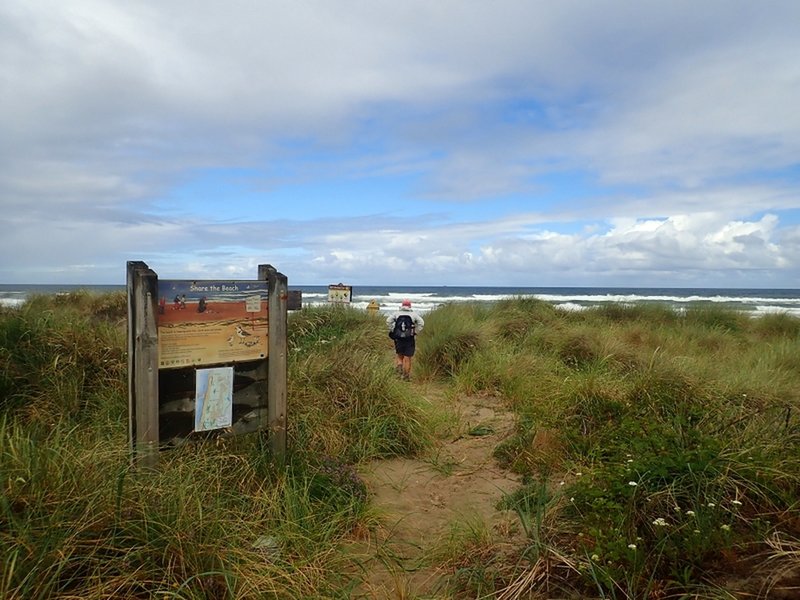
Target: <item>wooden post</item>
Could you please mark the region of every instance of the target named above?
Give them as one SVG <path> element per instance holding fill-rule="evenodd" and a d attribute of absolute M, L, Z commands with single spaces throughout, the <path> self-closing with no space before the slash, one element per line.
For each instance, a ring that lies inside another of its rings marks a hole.
<path fill-rule="evenodd" d="M 269 324 L 268 343 L 268 380 L 267 384 L 268 404 L 268 429 L 270 437 L 270 445 L 274 456 L 280 463 L 285 460 L 287 445 L 287 390 L 288 368 L 287 325 L 288 288 L 287 277 L 270 265 L 259 265 L 259 279 L 268 281 Z"/>
<path fill-rule="evenodd" d="M 130 447 L 135 464 L 145 467 L 153 468 L 157 465 L 159 440 L 158 389 L 158 337 L 156 316 L 158 308 L 158 279 L 156 274 L 142 261 L 128 261 L 127 266 L 128 323 L 128 376 L 129 398 L 129 433 Z"/>

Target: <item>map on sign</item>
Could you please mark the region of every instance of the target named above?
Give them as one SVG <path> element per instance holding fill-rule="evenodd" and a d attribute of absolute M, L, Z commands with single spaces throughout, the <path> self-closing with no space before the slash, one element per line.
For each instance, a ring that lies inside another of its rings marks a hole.
<path fill-rule="evenodd" d="M 233 386 L 233 379 L 234 371 L 233 367 L 221 367 L 223 368 L 201 369 L 196 371 L 195 431 L 207 431 L 231 426 L 232 422 Z"/>
<path fill-rule="evenodd" d="M 157 321 L 158 331 L 159 369 L 168 369 L 262 359 L 267 357 L 268 339 L 268 306 L 267 285 L 266 281 L 202 281 L 158 280 L 159 297 Z"/>

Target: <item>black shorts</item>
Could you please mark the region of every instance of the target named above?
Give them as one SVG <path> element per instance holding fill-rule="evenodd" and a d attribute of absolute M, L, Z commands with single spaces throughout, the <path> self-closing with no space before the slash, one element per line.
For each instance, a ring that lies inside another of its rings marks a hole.
<path fill-rule="evenodd" d="M 415 353 L 415 338 L 413 337 L 396 339 L 394 341 L 396 354 L 409 357 L 413 357 Z"/>

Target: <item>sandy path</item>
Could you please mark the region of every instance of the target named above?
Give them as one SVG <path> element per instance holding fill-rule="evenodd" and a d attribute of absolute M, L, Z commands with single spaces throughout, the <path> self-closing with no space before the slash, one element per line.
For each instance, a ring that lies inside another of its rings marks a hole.
<path fill-rule="evenodd" d="M 442 559 L 434 554 L 445 543 L 453 525 L 481 523 L 490 534 L 492 543 L 510 543 L 518 547 L 524 542 L 517 518 L 513 513 L 497 510 L 497 504 L 504 494 L 516 490 L 520 484 L 520 477 L 499 467 L 493 456 L 494 448 L 513 432 L 514 416 L 498 398 L 467 396 L 448 401 L 439 387 L 421 388 L 421 394 L 432 403 L 447 405 L 456 416 L 456 424 L 448 435 L 443 436 L 429 455 L 422 459 L 394 459 L 374 462 L 366 466 L 361 473 L 372 495 L 372 505 L 380 515 L 380 526 L 366 534 L 361 541 L 352 543 L 348 549 L 357 567 L 352 575 L 361 582 L 349 597 L 367 600 L 422 600 L 451 598 L 447 581 L 452 575 L 452 567 L 442 567 Z M 732 574 L 718 584 L 733 596 L 785 600 L 800 598 L 800 568 L 797 561 L 798 548 L 789 542 L 785 553 L 793 555 L 756 573 L 751 572 L 744 576 Z"/>
<path fill-rule="evenodd" d="M 497 505 L 503 495 L 516 489 L 520 484 L 517 476 L 500 468 L 492 456 L 495 447 L 513 431 L 514 417 L 496 397 L 462 397 L 449 402 L 439 390 L 431 388 L 423 393 L 431 403 L 446 403 L 457 416 L 457 426 L 437 443 L 436 447 L 425 460 L 395 459 L 374 462 L 367 466 L 362 474 L 371 492 L 373 505 L 381 516 L 381 525 L 364 544 L 362 565 L 364 582 L 359 591 L 359 597 L 382 599 L 437 597 L 444 592 L 447 574 L 438 571 L 429 553 L 447 537 L 453 523 L 482 524 L 495 536 L 508 536 L 515 528 L 516 517 L 507 511 L 497 511 Z"/>

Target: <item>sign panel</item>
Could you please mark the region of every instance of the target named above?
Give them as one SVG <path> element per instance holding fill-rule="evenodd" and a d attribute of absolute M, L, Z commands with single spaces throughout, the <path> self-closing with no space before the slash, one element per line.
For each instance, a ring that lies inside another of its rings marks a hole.
<path fill-rule="evenodd" d="M 328 303 L 350 303 L 352 296 L 352 286 L 346 285 L 340 283 L 338 284 L 328 286 Z"/>
<path fill-rule="evenodd" d="M 302 310 L 302 290 L 288 290 L 287 307 L 288 310 Z"/>
<path fill-rule="evenodd" d="M 159 306 L 157 322 L 158 334 L 159 368 L 166 369 L 264 359 L 268 352 L 268 308 L 267 285 L 266 281 L 202 281 L 158 280 Z"/>

